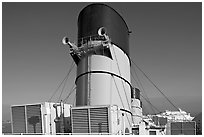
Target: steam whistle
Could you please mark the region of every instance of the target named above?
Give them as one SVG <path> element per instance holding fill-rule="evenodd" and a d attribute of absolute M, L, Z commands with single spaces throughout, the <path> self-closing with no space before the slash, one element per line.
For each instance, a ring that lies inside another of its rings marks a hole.
<path fill-rule="evenodd" d="M 62 44 L 65 45 L 69 45 L 70 48 L 76 50 L 78 50 L 78 48 L 75 44 L 70 42 L 68 37 L 66 35 L 62 40 Z"/>
<path fill-rule="evenodd" d="M 100 36 L 104 36 L 105 40 L 109 41 L 109 38 L 106 33 L 107 32 L 105 27 L 102 27 L 98 29 L 98 35 Z"/>
<path fill-rule="evenodd" d="M 69 39 L 66 35 L 62 40 L 62 44 L 65 45 L 69 45 L 70 49 L 70 54 L 77 65 L 78 65 L 78 64 L 82 57 L 88 55 L 86 54 L 91 54 L 96 52 L 99 51 L 101 50 L 99 49 L 109 48 L 111 42 L 109 36 L 107 34 L 106 28 L 104 27 L 100 27 L 97 32 L 99 37 L 103 37 L 103 39 L 91 39 L 91 35 L 90 38 L 90 39 L 86 41 L 87 42 L 83 44 L 78 47 L 77 45 L 69 41 Z"/>

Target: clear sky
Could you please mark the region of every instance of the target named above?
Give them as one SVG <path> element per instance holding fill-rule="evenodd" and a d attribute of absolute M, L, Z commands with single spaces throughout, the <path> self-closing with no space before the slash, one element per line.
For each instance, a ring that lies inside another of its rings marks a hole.
<path fill-rule="evenodd" d="M 2 96 L 2 114 L 3 120 L 10 120 L 10 105 L 21 104 L 26 104 L 44 102 L 48 100 L 56 89 L 59 84 L 64 78 L 70 68 L 72 61 L 68 47 L 62 46 L 61 40 L 66 34 L 73 41 L 77 41 L 77 19 L 79 12 L 90 3 L 3 3 L 2 6 Z M 194 115 L 202 111 L 202 31 L 202 3 L 106 3 L 120 13 L 126 22 L 130 30 L 132 31 L 130 39 L 130 55 L 132 59 L 152 80 L 169 98 L 176 106 Z M 161 110 L 170 109 L 174 109 L 144 77 L 138 70 L 136 70 L 145 90 L 152 103 Z M 63 100 L 71 90 L 75 80 L 76 66 L 75 66 L 69 78 L 65 87 L 65 91 L 62 95 Z M 145 113 L 152 112 L 148 104 L 142 99 Z M 61 91 L 61 88 L 58 93 L 51 101 L 56 101 Z M 72 103 L 74 99 L 74 93 L 67 102 Z M 137 86 L 136 82 L 132 81 L 133 86 Z"/>

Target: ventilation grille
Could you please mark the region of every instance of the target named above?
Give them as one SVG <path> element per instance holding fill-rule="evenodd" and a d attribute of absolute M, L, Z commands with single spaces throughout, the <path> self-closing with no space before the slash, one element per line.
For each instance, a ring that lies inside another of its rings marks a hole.
<path fill-rule="evenodd" d="M 98 108 L 90 108 L 82 109 L 78 108 L 72 109 L 72 125 L 73 133 L 109 133 L 108 116 L 108 108 L 106 107 L 100 107 Z"/>
<path fill-rule="evenodd" d="M 195 135 L 196 133 L 196 125 L 195 127 L 196 123 L 193 121 L 189 122 L 172 122 L 171 125 L 171 135 Z"/>
<path fill-rule="evenodd" d="M 25 116 L 25 106 L 16 106 L 12 107 L 12 119 L 13 133 L 26 133 L 26 129 Z"/>
<path fill-rule="evenodd" d="M 90 114 L 91 128 L 91 132 L 94 133 L 108 133 L 108 108 L 94 108 L 90 109 Z"/>
<path fill-rule="evenodd" d="M 37 105 L 33 105 L 17 106 L 13 106 L 12 109 L 12 123 L 13 133 L 42 133 L 42 126 L 41 109 L 41 104 L 35 104 Z"/>
<path fill-rule="evenodd" d="M 73 129 L 73 133 L 88 133 L 89 131 L 89 126 L 88 113 L 88 109 L 74 109 L 72 110 L 72 114 L 73 124 L 72 122 Z"/>
<path fill-rule="evenodd" d="M 28 133 L 42 133 L 42 126 L 41 111 L 41 106 L 40 104 L 38 105 L 30 105 L 26 106 L 27 116 L 27 123 Z"/>

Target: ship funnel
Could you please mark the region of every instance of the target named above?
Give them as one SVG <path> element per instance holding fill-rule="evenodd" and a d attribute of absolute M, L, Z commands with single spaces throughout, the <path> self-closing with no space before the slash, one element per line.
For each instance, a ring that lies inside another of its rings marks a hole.
<path fill-rule="evenodd" d="M 79 14 L 78 19 L 78 44 L 77 46 L 78 50 L 74 50 L 72 56 L 77 63 L 77 74 L 75 82 L 76 84 L 76 107 L 85 106 L 112 105 L 115 104 L 122 110 L 120 117 L 118 113 L 118 115 L 121 119 L 121 124 L 122 130 L 120 131 L 116 131 L 114 128 L 114 132 L 124 132 L 127 127 L 130 132 L 131 130 L 132 123 L 131 112 L 131 96 L 130 71 L 129 48 L 129 31 L 128 27 L 126 23 L 119 13 L 118 13 L 112 8 L 104 4 L 95 3 L 85 7 Z M 97 123 L 99 127 L 103 128 L 103 122 L 101 127 L 100 125 L 101 121 L 98 121 Z M 123 118 L 122 113 L 125 114 Z M 118 128 L 120 127 L 118 124 Z"/>
<path fill-rule="evenodd" d="M 103 36 L 106 35 L 106 31 L 105 27 L 101 27 L 100 29 L 99 27 L 98 34 L 99 36 Z"/>

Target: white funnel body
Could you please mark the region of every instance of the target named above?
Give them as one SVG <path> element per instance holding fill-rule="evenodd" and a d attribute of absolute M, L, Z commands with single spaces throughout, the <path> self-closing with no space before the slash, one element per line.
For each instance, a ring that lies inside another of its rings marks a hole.
<path fill-rule="evenodd" d="M 132 122 L 131 113 L 131 97 L 130 74 L 130 64 L 128 56 L 119 48 L 113 44 L 110 44 L 109 48 L 111 53 L 112 59 L 109 57 L 101 55 L 88 55 L 88 57 L 81 60 L 80 61 L 78 65 L 77 78 L 77 85 L 83 85 L 84 83 L 84 78 L 88 78 L 87 85 L 87 105 L 89 106 L 102 105 L 117 105 L 121 108 L 124 109 L 124 131 L 128 132 L 128 130 L 131 131 Z M 80 89 L 83 90 L 85 89 Z"/>

